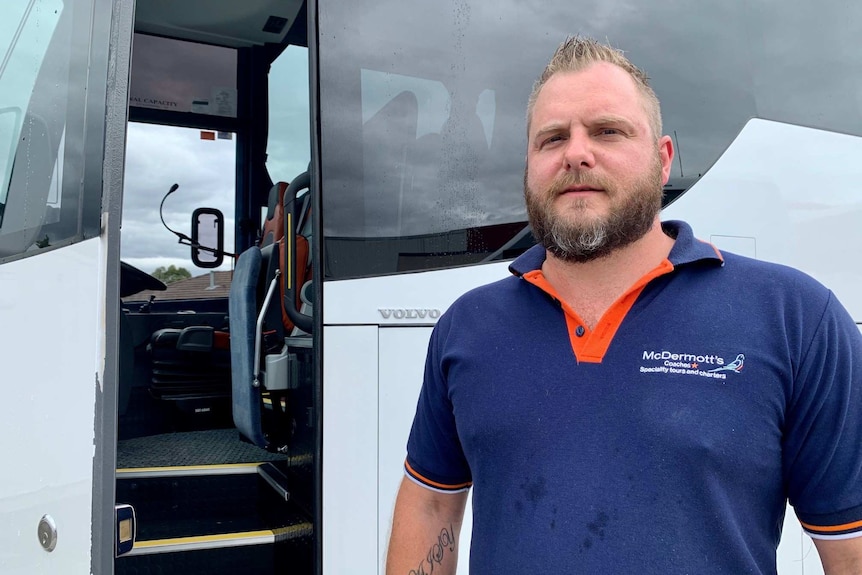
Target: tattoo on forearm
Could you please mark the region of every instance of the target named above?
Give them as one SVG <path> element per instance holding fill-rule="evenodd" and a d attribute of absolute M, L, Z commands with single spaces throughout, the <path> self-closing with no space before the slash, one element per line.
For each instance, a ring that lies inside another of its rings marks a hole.
<path fill-rule="evenodd" d="M 439 534 L 436 542 L 431 546 L 425 559 L 421 561 L 417 568 L 409 571 L 408 575 L 430 575 L 434 573 L 435 563 L 441 566 L 447 549 L 453 554 L 455 550 L 456 544 L 453 525 L 450 523 L 448 527 L 444 527 Z"/>

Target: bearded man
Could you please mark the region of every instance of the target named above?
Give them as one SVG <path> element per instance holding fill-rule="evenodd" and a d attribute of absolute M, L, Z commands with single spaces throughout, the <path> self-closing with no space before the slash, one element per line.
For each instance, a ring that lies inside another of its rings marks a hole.
<path fill-rule="evenodd" d="M 662 135 L 659 103 L 645 76 L 618 51 L 589 39 L 571 38 L 561 45 L 535 86 L 529 102 L 525 201 L 538 244 L 511 264 L 512 277 L 464 294 L 439 321 L 430 340 L 424 382 L 408 444 L 405 476 L 396 505 L 386 573 L 455 573 L 459 532 L 468 490 L 474 489 L 470 574 L 634 573 L 773 574 L 787 500 L 816 544 L 827 575 L 862 572 L 862 338 L 851 318 L 827 289 L 798 271 L 725 253 L 696 238 L 684 222 L 660 222 L 659 211 L 674 152 L 671 138 Z"/>

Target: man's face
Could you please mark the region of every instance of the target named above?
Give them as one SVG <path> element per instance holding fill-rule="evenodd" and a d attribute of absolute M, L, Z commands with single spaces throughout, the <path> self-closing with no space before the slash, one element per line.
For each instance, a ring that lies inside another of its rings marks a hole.
<path fill-rule="evenodd" d="M 642 96 L 626 72 L 612 64 L 598 63 L 578 72 L 558 73 L 545 83 L 535 103 L 529 129 L 525 194 L 530 221 L 537 238 L 554 255 L 566 261 L 583 262 L 602 257 L 643 237 L 656 222 L 661 205 L 662 189 L 668 178 L 673 151 L 670 138 L 653 136 Z"/>

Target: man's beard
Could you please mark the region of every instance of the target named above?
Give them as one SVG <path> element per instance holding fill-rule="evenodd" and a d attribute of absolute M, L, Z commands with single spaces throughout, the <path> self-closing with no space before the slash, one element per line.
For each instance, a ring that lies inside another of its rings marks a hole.
<path fill-rule="evenodd" d="M 529 219 L 535 239 L 557 258 L 570 263 L 582 263 L 601 258 L 642 238 L 650 230 L 661 207 L 663 192 L 661 178 L 661 165 L 657 157 L 649 172 L 633 183 L 630 189 L 622 190 L 602 178 L 582 173 L 568 173 L 556 179 L 547 189 L 540 191 L 530 190 L 525 176 L 525 196 Z M 602 189 L 610 197 L 609 212 L 606 217 L 589 216 L 589 199 L 584 198 L 567 207 L 562 213 L 555 210 L 555 201 L 563 190 L 580 184 Z"/>

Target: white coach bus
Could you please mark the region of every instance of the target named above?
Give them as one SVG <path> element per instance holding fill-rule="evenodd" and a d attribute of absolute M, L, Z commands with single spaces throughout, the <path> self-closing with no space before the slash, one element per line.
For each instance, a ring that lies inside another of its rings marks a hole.
<path fill-rule="evenodd" d="M 561 39 L 578 33 L 612 41 L 650 74 L 678 153 L 667 192 L 666 217 L 687 219 L 698 235 L 723 249 L 799 267 L 831 287 L 857 320 L 862 322 L 862 279 L 855 263 L 862 253 L 862 167 L 862 58 L 858 49 L 862 4 L 707 0 L 692 2 L 457 0 L 435 3 L 410 0 L 4 0 L 0 12 L 0 426 L 0 572 L 5 574 L 62 573 L 381 573 L 391 515 L 431 329 L 439 316 L 463 291 L 507 275 L 507 262 L 532 245 L 522 200 L 526 100 L 535 78 Z M 226 280 L 185 292 L 138 268 L 150 240 L 177 235 L 189 248 L 189 263 Z M 152 136 L 161 127 L 210 138 L 231 149 L 225 177 L 197 196 L 189 195 L 186 178 L 212 169 Z M 780 574 L 823 573 L 815 551 L 789 509 L 777 561 Z M 146 227 L 138 212 L 155 215 L 184 196 L 202 208 Z M 185 169 L 178 178 L 164 159 L 126 164 L 160 147 Z M 227 203 L 214 210 L 215 187 L 229 192 Z M 461 549 L 468 549 L 470 520 L 466 521 Z"/>

